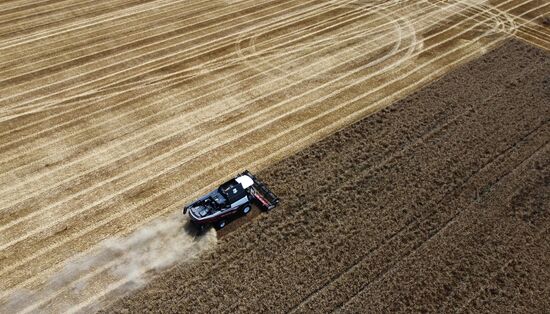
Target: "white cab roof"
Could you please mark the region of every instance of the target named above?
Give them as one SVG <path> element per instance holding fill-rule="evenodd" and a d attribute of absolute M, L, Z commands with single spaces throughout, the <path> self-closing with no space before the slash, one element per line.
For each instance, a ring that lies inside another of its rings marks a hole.
<path fill-rule="evenodd" d="M 250 177 L 246 175 L 244 175 L 237 177 L 235 180 L 242 185 L 243 188 L 245 189 L 253 185 L 254 183 L 253 179 Z"/>

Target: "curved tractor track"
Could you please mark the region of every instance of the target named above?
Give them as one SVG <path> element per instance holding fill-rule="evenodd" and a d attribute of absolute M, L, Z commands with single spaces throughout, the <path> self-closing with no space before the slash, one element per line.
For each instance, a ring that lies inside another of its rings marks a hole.
<path fill-rule="evenodd" d="M 316 0 L 220 1 L 115 0 L 107 3 L 87 0 L 37 1 L 14 0 L 0 3 L 0 201 L 0 305 L 19 311 L 77 311 L 98 306 L 105 300 L 124 293 L 158 266 L 145 261 L 136 272 L 115 272 L 124 259 L 117 250 L 110 259 L 96 259 L 61 282 L 55 278 L 77 263 L 112 250 L 104 245 L 114 238 L 135 235 L 180 209 L 182 205 L 242 169 L 259 170 L 388 105 L 502 43 L 506 38 L 515 37 L 550 50 L 550 34 L 543 21 L 550 11 L 550 4 L 536 0 L 476 1 L 320 1 Z M 187 240 L 194 253 L 214 246 L 216 241 L 198 242 Z M 29 302 L 18 302 L 21 295 L 29 296 Z M 128 246 L 130 256 L 139 246 Z M 184 228 L 182 222 L 173 228 Z"/>

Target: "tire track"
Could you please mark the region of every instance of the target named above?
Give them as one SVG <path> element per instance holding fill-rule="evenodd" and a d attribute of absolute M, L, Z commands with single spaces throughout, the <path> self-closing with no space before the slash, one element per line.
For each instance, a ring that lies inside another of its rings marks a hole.
<path fill-rule="evenodd" d="M 88 0 L 88 3 L 84 2 L 78 3 L 72 3 L 65 6 L 49 12 L 54 14 L 40 13 L 32 14 L 10 20 L 8 18 L 0 20 L 0 42 L 2 38 L 10 38 L 27 34 L 39 29 L 49 27 L 56 25 L 63 25 L 70 21 L 99 14 L 106 11 L 114 12 L 131 8 L 135 5 L 134 2 L 142 2 L 146 0 L 119 0 L 115 3 L 113 2 L 106 4 L 97 5 L 85 6 L 92 1 Z M 37 15 L 46 15 L 45 17 L 39 18 L 32 18 Z M 8 26 L 13 28 L 11 30 L 6 28 L 1 26 Z M 3 32 L 4 28 L 7 31 Z"/>
<path fill-rule="evenodd" d="M 171 108 L 165 108 L 168 109 L 173 109 L 173 108 L 181 106 L 182 105 L 178 105 L 176 106 L 175 106 Z M 140 121 L 135 121 L 137 124 L 137 122 L 141 122 L 143 120 L 138 120 Z M 155 114 L 154 115 L 160 114 L 158 113 L 162 113 L 160 112 Z M 133 99 L 128 100 L 131 101 L 135 99 Z M 259 75 L 255 75 L 254 77 L 258 76 Z M 196 98 L 192 100 L 197 100 Z M 235 85 L 237 84 L 233 84 L 231 85 Z M 243 70 L 242 72 L 244 72 Z M 225 76 L 224 78 L 226 78 Z M 141 107 L 140 109 L 142 109 Z M 164 111 L 163 109 L 162 111 Z M 231 74 L 230 75 L 231 77 Z"/>
<path fill-rule="evenodd" d="M 263 34 L 256 34 L 247 39 L 251 44 L 244 49 L 241 44 L 244 40 L 242 37 L 237 40 L 237 54 L 240 59 L 244 61 L 246 65 L 259 72 L 268 73 L 274 70 L 288 76 L 288 71 L 283 70 L 270 62 L 254 61 L 254 59 L 262 56 L 267 53 L 271 53 L 275 52 L 275 58 L 280 55 L 280 58 L 287 57 L 288 54 L 293 54 L 309 50 L 313 51 L 333 45 L 334 41 L 342 44 L 355 41 L 367 36 L 376 35 L 375 31 L 364 30 L 360 29 L 355 29 L 344 34 L 339 34 L 331 35 L 331 37 L 314 40 L 314 42 L 310 44 L 301 43 L 294 48 L 290 50 L 283 47 L 279 50 L 269 46 L 265 50 L 258 52 L 256 45 L 257 38 Z M 373 12 L 373 14 L 380 15 L 385 19 L 394 24 L 394 33 L 398 33 L 398 40 L 395 40 L 396 44 L 392 47 L 391 51 L 368 63 L 371 66 L 382 63 L 394 54 L 399 47 L 401 35 L 400 33 L 401 29 L 398 24 L 396 19 L 393 18 L 390 13 L 386 13 L 382 10 L 377 9 L 373 11 L 372 8 L 363 7 L 353 3 L 351 4 L 344 4 L 342 8 L 349 8 L 355 10 L 359 9 L 368 13 Z M 268 68 L 263 68 L 261 64 L 267 64 Z M 405 18 L 407 18 L 413 14 L 407 14 Z M 380 32 L 385 32 L 386 30 L 381 29 Z M 394 16 L 397 12 L 392 12 Z M 401 11 L 401 7 L 397 10 Z M 277 77 L 275 74 L 271 76 Z M 321 76 L 320 78 L 326 78 Z"/>
<path fill-rule="evenodd" d="M 486 289 L 490 287 L 490 284 L 495 282 L 499 276 L 506 274 L 505 269 L 510 267 L 513 262 L 518 260 L 517 256 L 515 259 L 510 259 L 497 271 L 489 278 L 487 279 L 487 283 L 482 286 L 477 292 L 464 302 L 464 304 L 455 312 L 460 313 L 464 313 L 472 304 L 476 300 L 477 300 L 484 291 Z M 539 242 L 540 240 L 544 241 L 543 237 L 547 237 L 548 229 L 544 229 L 546 230 L 541 230 L 538 238 L 533 240 L 533 242 L 529 245 L 532 246 L 536 243 L 534 242 Z M 548 276 L 546 269 L 538 267 L 535 264 L 534 266 L 544 275 Z M 550 287 L 546 287 L 542 292 L 547 291 Z M 533 265 L 533 262 L 528 263 Z"/>
<path fill-rule="evenodd" d="M 53 7 L 57 4 L 69 0 L 41 0 L 37 1 L 30 1 L 30 4 L 21 3 L 19 6 L 13 7 L 2 8 L 0 3 L 0 16 L 3 16 L 15 13 L 19 13 L 22 14 L 27 11 L 32 11 L 36 10 L 40 11 L 41 8 L 45 10 L 48 8 Z M 9 1 L 3 1 L 3 5 L 4 4 Z"/>
<path fill-rule="evenodd" d="M 151 28 L 144 32 L 147 36 L 136 36 L 137 40 L 126 43 L 113 46 L 108 46 L 105 50 L 96 51 L 88 55 L 79 55 L 74 59 L 52 64 L 47 62 L 45 67 L 41 68 L 25 64 L 22 66 L 31 68 L 29 72 L 21 73 L 14 69 L 10 72 L 3 72 L 10 77 L 0 82 L 8 86 L 8 84 L 17 86 L 27 82 L 24 78 L 29 77 L 34 81 L 45 78 L 45 74 L 53 74 L 70 65 L 76 65 L 81 68 L 89 65 L 89 60 L 94 61 L 94 59 L 99 58 L 96 62 L 103 61 L 108 61 L 109 53 L 115 53 L 110 56 L 129 55 L 114 60 L 114 61 L 123 62 L 130 58 L 132 52 L 161 43 L 167 42 L 176 38 L 181 38 L 187 35 L 196 33 L 200 33 L 210 28 L 214 28 L 215 25 L 209 26 L 205 28 L 200 28 L 201 25 L 209 25 L 208 22 L 219 20 L 225 17 L 238 16 L 241 12 L 270 3 L 268 0 L 261 2 L 256 2 L 249 6 L 245 7 L 239 7 L 234 11 L 228 12 L 227 8 L 221 8 L 217 10 L 197 16 L 192 16 L 188 19 L 176 21 L 177 23 L 166 31 L 159 34 L 151 34 Z M 170 6 L 172 14 L 178 14 L 177 7 Z M 186 29 L 192 30 L 187 33 L 181 34 L 180 31 Z M 189 9 L 189 6 L 184 3 L 180 3 L 183 8 Z M 185 21 L 196 21 L 192 24 L 183 24 Z M 107 30 L 112 30 L 113 26 L 109 24 Z M 231 19 L 222 21 L 222 23 L 231 21 Z M 218 11 L 223 15 L 215 15 Z M 200 19 L 203 17 L 211 17 L 207 19 Z M 87 45 L 86 50 L 94 47 L 89 47 Z M 19 50 L 15 54 L 20 55 Z M 128 22 L 137 23 L 133 20 Z M 157 38 L 157 42 L 152 40 Z M 65 38 L 60 41 L 66 41 Z M 164 24 L 160 26 L 166 27 Z M 48 60 L 40 60 L 41 62 Z M 191 40 L 187 39 L 187 42 Z"/>
<path fill-rule="evenodd" d="M 82 21 L 68 24 L 64 27 L 59 27 L 56 29 L 50 29 L 43 32 L 36 32 L 30 36 L 20 37 L 11 41 L 0 41 L 0 45 L 3 45 L 2 49 L 9 48 L 33 41 L 49 38 L 63 34 L 92 26 L 100 23 L 104 23 L 116 20 L 150 10 L 151 4 L 144 4 L 131 9 L 126 12 L 111 13 L 107 13 L 104 15 L 93 18 L 86 19 Z M 173 1 L 165 0 L 156 0 L 154 7 L 156 8 L 164 6 L 170 5 Z M 138 11 L 143 8 L 145 10 Z"/>
<path fill-rule="evenodd" d="M 110 89 L 110 87 L 116 86 L 119 87 L 121 83 L 122 82 L 115 82 L 117 83 L 112 83 L 101 88 L 97 91 L 104 91 Z M 38 104 L 37 106 L 44 107 L 42 106 L 47 106 L 47 108 L 51 108 L 57 105 L 56 104 L 56 103 L 52 104 L 41 104 L 43 105 Z M 216 60 L 220 60 L 224 58 L 224 56 L 217 58 L 216 59 Z M 22 114 L 29 114 L 29 112 L 27 112 L 23 111 Z M 322 14 L 324 14 L 327 12 L 323 11 L 318 13 Z M 30 108 L 28 107 L 26 108 L 22 108 L 22 110 L 27 110 Z M 158 78 L 153 78 L 154 81 Z M 135 83 L 131 83 L 134 84 L 138 84 L 139 82 Z M 74 108 L 71 110 L 73 111 L 76 109 Z M 62 102 L 60 103 L 66 102 L 66 100 Z M 10 134 L 5 132 L 4 134 Z M 211 51 L 207 51 L 205 52 L 209 52 Z M 198 67 L 199 65 L 195 66 Z M 20 126 L 19 129 L 21 128 Z"/>
<path fill-rule="evenodd" d="M 83 115 L 81 113 L 81 118 L 87 118 L 91 115 L 98 112 L 97 111 L 92 113 Z M 111 105 L 109 108 L 104 108 L 98 111 L 101 111 L 99 112 L 106 111 L 108 109 L 113 109 Z M 58 124 L 58 126 L 63 126 L 67 124 L 69 122 Z M 52 130 L 52 128 L 48 128 L 50 129 L 44 130 L 41 132 L 43 133 L 49 130 Z M 71 121 L 71 123 L 74 123 L 76 121 Z M 52 118 L 52 116 L 49 116 L 49 118 Z M 12 132 L 15 131 L 17 130 L 12 130 Z M 30 123 L 33 124 L 37 124 L 35 123 Z M 83 119 L 79 119 L 81 120 Z M 116 108 L 116 105 L 115 106 Z"/>
<path fill-rule="evenodd" d="M 295 12 L 300 7 L 304 7 L 306 12 L 323 7 L 325 3 L 307 8 L 307 4 L 315 2 L 318 0 L 310 0 L 279 10 L 276 8 L 284 6 L 286 2 L 300 2 L 295 0 L 273 0 L 277 5 L 266 6 L 267 1 L 239 11 L 241 13 L 232 18 L 208 25 L 207 29 L 218 28 L 211 32 L 183 41 L 178 40 L 186 36 L 180 35 L 138 48 L 142 50 L 148 48 L 153 50 L 128 59 L 126 55 L 130 52 L 124 52 L 110 56 L 110 60 L 103 61 L 104 65 L 94 64 L 94 67 L 85 71 L 81 71 L 86 65 L 71 68 L 71 72 L 66 71 L 59 81 L 43 85 L 39 82 L 33 81 L 31 85 L 39 85 L 34 87 L 24 85 L 18 86 L 23 92 L 4 97 L 0 101 L 7 102 L 23 102 L 19 105 L 27 107 L 40 101 L 46 101 L 51 98 L 62 93 L 65 98 L 73 96 L 69 91 L 73 91 L 77 96 L 82 94 L 77 91 L 98 82 L 105 84 L 111 79 L 113 84 L 117 82 L 116 77 L 126 73 L 123 77 L 123 81 L 143 76 L 148 73 L 174 64 L 182 60 L 172 58 L 190 50 L 199 50 L 199 48 L 207 48 L 203 53 L 211 52 L 218 48 L 222 48 L 227 45 L 226 40 L 236 36 L 240 29 L 248 25 L 254 26 L 253 22 L 269 20 L 255 25 L 258 29 L 272 22 L 268 17 L 284 19 L 285 15 L 279 16 L 284 12 L 290 11 L 290 16 L 303 13 L 302 11 Z M 194 41 L 214 35 L 218 35 L 214 39 L 203 43 L 194 43 L 190 49 L 189 45 Z M 150 48 L 169 41 L 176 41 L 173 44 L 156 49 Z M 240 20 L 237 24 L 220 29 L 225 24 L 232 22 Z M 141 60 L 145 61 L 133 66 L 125 67 L 123 66 L 131 62 L 135 63 Z M 132 76 L 130 73 L 139 69 L 142 70 Z M 74 73 L 73 77 L 66 78 L 67 73 Z M 51 90 L 49 94 L 43 95 L 41 91 L 46 91 Z M 200 29 L 193 32 L 201 33 L 206 29 Z M 251 9 L 257 7 L 265 7 L 258 10 Z M 247 10 L 252 10 L 246 14 L 241 14 Z M 249 18 L 255 14 L 257 18 Z M 178 47 L 185 48 L 182 52 Z M 185 54 L 186 59 L 191 57 Z M 52 76 L 50 80 L 58 77 Z M 262 16 L 265 12 L 269 13 Z M 219 19 L 223 17 L 215 17 Z M 115 71 L 110 73 L 107 71 Z"/>
<path fill-rule="evenodd" d="M 36 68 L 53 63 L 57 60 L 69 60 L 72 55 L 82 56 L 84 52 L 100 45 L 108 47 L 108 43 L 116 44 L 123 40 L 129 40 L 129 37 L 143 38 L 144 34 L 166 28 L 173 27 L 179 22 L 185 22 L 194 18 L 201 18 L 208 15 L 202 13 L 209 10 L 210 16 L 220 10 L 211 10 L 218 7 L 204 5 L 205 1 L 195 2 L 192 6 L 181 1 L 174 1 L 170 7 L 164 7 L 160 9 L 156 9 L 154 13 L 148 12 L 142 16 L 124 19 L 116 23 L 108 23 L 94 27 L 87 31 L 76 32 L 50 40 L 46 40 L 42 43 L 38 42 L 28 44 L 26 48 L 20 46 L 16 49 L 4 49 L 0 45 L 0 50 L 9 50 L 4 53 L 5 59 L 0 61 L 0 69 L 4 75 L 9 70 L 21 70 L 27 68 Z M 182 12 L 176 12 L 185 8 L 185 19 L 180 19 Z M 58 56 L 58 54 L 63 52 L 66 56 Z M 41 46 L 44 50 L 36 50 Z M 133 30 L 128 30 L 131 25 Z M 20 64 L 23 59 L 25 64 Z"/>
<path fill-rule="evenodd" d="M 233 129 L 239 125 L 241 125 L 245 122 L 252 122 L 253 124 L 257 122 L 255 119 L 259 119 L 266 113 L 284 105 L 290 104 L 293 101 L 304 94 L 292 98 L 279 103 L 275 105 L 256 112 L 232 123 L 219 128 L 216 128 L 214 132 L 204 134 L 196 138 L 182 146 L 177 147 L 177 151 L 182 151 L 184 148 L 191 147 L 196 144 L 201 144 L 203 140 Z M 163 158 L 171 156 L 175 153 L 172 151 L 157 156 L 149 162 L 140 164 L 137 168 L 133 168 L 130 173 L 134 173 L 143 168 L 158 161 Z M 241 137 L 253 131 L 259 130 L 263 126 L 271 124 L 271 119 L 258 125 L 244 134 L 238 134 L 230 140 L 231 141 Z M 202 143 L 205 147 L 200 152 L 201 155 L 225 144 L 229 141 L 225 141 L 213 146 Z M 29 219 L 43 212 L 51 215 L 50 209 L 58 203 L 54 204 L 35 212 L 24 218 Z M 78 196 L 89 192 L 90 189 L 94 189 L 105 184 L 101 183 L 95 185 L 89 189 L 83 190 L 76 194 L 71 198 L 79 197 Z M 345 76 L 350 76 L 366 69 L 370 68 L 369 64 L 361 66 Z M 339 79 L 335 79 L 330 82 L 325 84 L 318 88 L 311 90 L 306 93 L 308 95 L 323 88 L 328 86 Z M 88 206 L 76 211 L 72 212 L 71 217 L 89 208 L 99 204 L 101 202 L 95 201 L 92 206 Z M 133 184 L 123 191 L 127 191 L 145 182 L 142 180 Z M 188 154 L 184 159 L 183 163 L 194 159 L 198 156 Z M 165 174 L 173 168 L 169 167 L 160 172 L 156 173 L 157 177 Z M 126 175 L 126 172 L 120 175 L 112 178 L 107 182 L 118 180 L 118 178 Z M 298 110 L 292 108 L 292 111 L 284 113 L 282 117 L 286 116 Z M 12 224 L 7 224 L 2 226 L 2 230 L 12 226 Z M 284 87 L 274 93 L 288 89 L 285 85 Z M 376 74 L 382 73 L 386 69 L 380 69 Z M 0 250 L 4 249 L 8 246 L 1 245 Z M 261 96 L 266 99 L 269 95 Z M 31 227 L 27 223 L 25 227 Z M 414 44 L 410 46 L 414 49 Z M 299 109 L 304 108 L 302 105 Z M 247 106 L 246 102 L 243 106 Z M 347 63 L 347 60 L 342 63 Z M 182 163 L 177 163 L 178 166 Z"/>
<path fill-rule="evenodd" d="M 29 9 L 37 8 L 50 4 L 54 4 L 64 0 L 49 0 L 25 1 L 20 1 L 4 0 L 0 5 L 0 15 L 4 15 L 1 13 L 8 12 L 17 11 Z M 12 2 L 16 2 L 15 6 L 6 6 L 6 4 Z"/>
<path fill-rule="evenodd" d="M 19 10 L 3 14 L 0 10 L 0 15 L 4 18 L 0 21 L 0 25 L 6 24 L 9 22 L 32 18 L 39 16 L 46 15 L 60 9 L 74 8 L 78 5 L 83 4 L 88 4 L 92 1 L 88 0 L 81 0 L 71 1 L 71 5 L 61 5 L 62 3 L 67 2 L 67 0 L 63 0 L 56 3 L 59 4 L 57 7 L 53 5 L 49 5 L 43 10 L 33 10 L 36 8 L 31 7 L 32 10 Z M 27 11 L 32 11 L 28 13 Z"/>
<path fill-rule="evenodd" d="M 543 33 L 539 33 L 532 30 L 534 29 L 527 28 L 524 28 L 520 30 L 520 31 L 545 43 L 546 44 L 550 43 L 550 35 L 547 35 Z"/>
<path fill-rule="evenodd" d="M 149 142 L 147 147 L 149 147 L 152 145 L 162 141 L 163 140 L 175 135 L 184 130 L 177 130 L 179 131 L 175 133 L 171 133 L 159 139 L 154 139 L 154 142 Z M 12 194 L 7 191 L 13 190 L 18 187 L 22 186 L 28 182 L 24 181 L 20 183 L 15 185 L 11 185 L 11 188 L 8 190 L 4 190 L 5 194 L 4 197 L 9 197 L 8 194 Z M 128 140 L 139 138 L 143 138 L 144 135 L 148 132 L 154 130 L 148 130 L 147 132 L 139 133 L 135 134 L 135 136 L 133 136 Z M 41 180 L 43 183 L 42 179 L 48 179 L 44 177 L 47 175 L 51 175 L 51 172 L 48 172 L 38 177 L 34 177 L 30 179 L 35 180 Z M 97 169 L 101 166 L 105 165 L 106 164 L 102 164 L 97 167 L 90 169 L 83 173 L 81 171 L 78 176 L 86 174 Z M 203 111 L 207 111 L 214 110 L 215 108 L 215 104 L 209 107 L 213 108 L 208 110 L 209 106 L 205 108 L 199 108 Z M 134 151 L 132 151 L 119 157 L 124 158 L 126 156 L 134 153 Z M 58 181 L 56 185 L 55 186 L 59 186 L 61 184 L 68 181 L 65 180 L 61 182 Z M 229 109 L 233 110 L 236 108 L 224 108 L 223 112 L 225 112 L 229 111 Z M 197 124 L 201 124 L 215 119 L 210 119 L 207 121 L 202 121 L 197 123 Z M 271 81 L 266 83 L 261 85 L 261 86 L 274 83 L 274 81 Z M 155 128 L 165 128 L 164 124 L 162 124 Z M 240 107 L 246 107 L 247 103 L 249 102 L 242 104 L 241 103 Z M 176 119 L 170 119 L 177 123 L 179 119 L 175 118 Z M 121 145 L 127 143 L 127 141 L 124 141 L 119 144 Z M 136 149 L 143 149 L 144 147 L 145 146 L 141 146 Z M 185 103 L 181 104 L 177 106 L 183 106 L 187 104 Z M 7 208 L 8 207 L 12 205 L 7 205 L 10 203 L 6 203 L 5 202 Z M 277 92 L 282 90 L 283 89 L 279 89 L 275 91 Z M 116 130 L 115 128 L 114 133 L 118 132 L 117 128 Z M 299 70 L 295 72 L 302 71 L 302 69 L 299 69 Z M 254 101 L 260 98 L 255 98 L 253 101 Z M 190 125 L 189 128 L 190 128 L 195 125 Z M 195 101 L 198 99 L 194 99 L 191 101 Z M 129 125 L 124 126 L 129 128 Z M 67 167 L 63 167 L 61 170 L 66 168 Z M 274 95 L 275 92 L 270 93 Z M 50 186 L 50 188 L 53 188 L 54 186 Z M 68 164 L 64 164 L 68 166 L 70 163 Z M 72 180 L 75 177 L 71 177 Z M 92 156 L 94 155 L 90 156 L 88 157 L 94 157 Z M 370 41 L 366 43 L 370 43 Z M 18 158 L 21 157 L 20 155 Z M 119 159 L 116 160 L 120 160 L 120 158 Z M 80 161 L 82 160 L 77 160 Z M 57 178 L 56 181 L 58 180 Z M 31 195 L 26 195 L 29 196 Z"/>
<path fill-rule="evenodd" d="M 535 153 L 522 160 L 519 165 L 517 165 L 504 175 L 505 176 L 500 177 L 494 185 L 503 184 L 502 181 L 503 178 L 515 173 L 520 169 L 525 166 L 527 162 L 531 161 L 535 157 L 540 158 L 541 152 L 547 152 L 549 147 L 548 142 L 536 149 Z M 440 235 L 455 222 L 454 217 L 453 220 L 448 221 L 444 226 L 436 235 Z M 426 240 L 417 250 L 421 248 L 424 244 L 428 244 Z M 396 271 L 396 268 L 393 268 L 388 274 L 392 272 Z M 540 235 L 540 231 L 536 233 Z M 538 238 L 536 235 L 535 240 Z M 433 237 L 429 238 L 433 240 Z M 416 249 L 415 251 L 412 253 L 416 253 Z M 341 307 L 343 308 L 345 306 L 345 305 Z M 386 310 L 389 306 L 388 304 Z M 382 278 L 379 279 L 382 280 Z"/>
<path fill-rule="evenodd" d="M 546 42 L 542 41 L 538 38 L 520 31 L 515 37 L 519 39 L 537 47 L 544 50 L 550 50 L 550 42 Z"/>

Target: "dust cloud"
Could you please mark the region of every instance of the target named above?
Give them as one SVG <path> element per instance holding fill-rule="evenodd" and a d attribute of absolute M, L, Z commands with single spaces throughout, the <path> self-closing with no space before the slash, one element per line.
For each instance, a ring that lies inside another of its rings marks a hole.
<path fill-rule="evenodd" d="M 12 313 L 45 312 L 68 312 L 85 307 L 89 309 L 99 309 L 103 299 L 112 302 L 114 298 L 125 294 L 147 283 L 156 272 L 178 263 L 189 261 L 198 257 L 200 253 L 216 245 L 217 239 L 216 233 L 213 229 L 203 235 L 199 236 L 193 231 L 188 220 L 180 214 L 174 214 L 155 220 L 125 237 L 109 238 L 100 243 L 97 249 L 86 255 L 74 258 L 37 290 L 19 290 L 11 294 L 8 300 L 4 305 L 0 305 L 0 312 Z"/>

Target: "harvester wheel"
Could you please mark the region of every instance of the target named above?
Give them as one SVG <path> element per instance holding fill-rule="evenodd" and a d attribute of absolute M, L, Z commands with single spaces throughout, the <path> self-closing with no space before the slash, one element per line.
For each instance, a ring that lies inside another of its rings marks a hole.
<path fill-rule="evenodd" d="M 197 237 L 198 236 L 202 235 L 205 231 L 206 230 L 206 226 L 201 224 L 193 224 L 193 228 L 196 233 Z"/>
<path fill-rule="evenodd" d="M 220 220 L 222 221 L 217 222 L 215 226 L 216 226 L 217 229 L 221 229 L 225 227 L 226 223 L 225 220 Z"/>
<path fill-rule="evenodd" d="M 244 207 L 243 206 L 242 210 L 241 210 L 244 215 L 248 214 L 251 210 L 251 207 L 248 205 Z"/>

